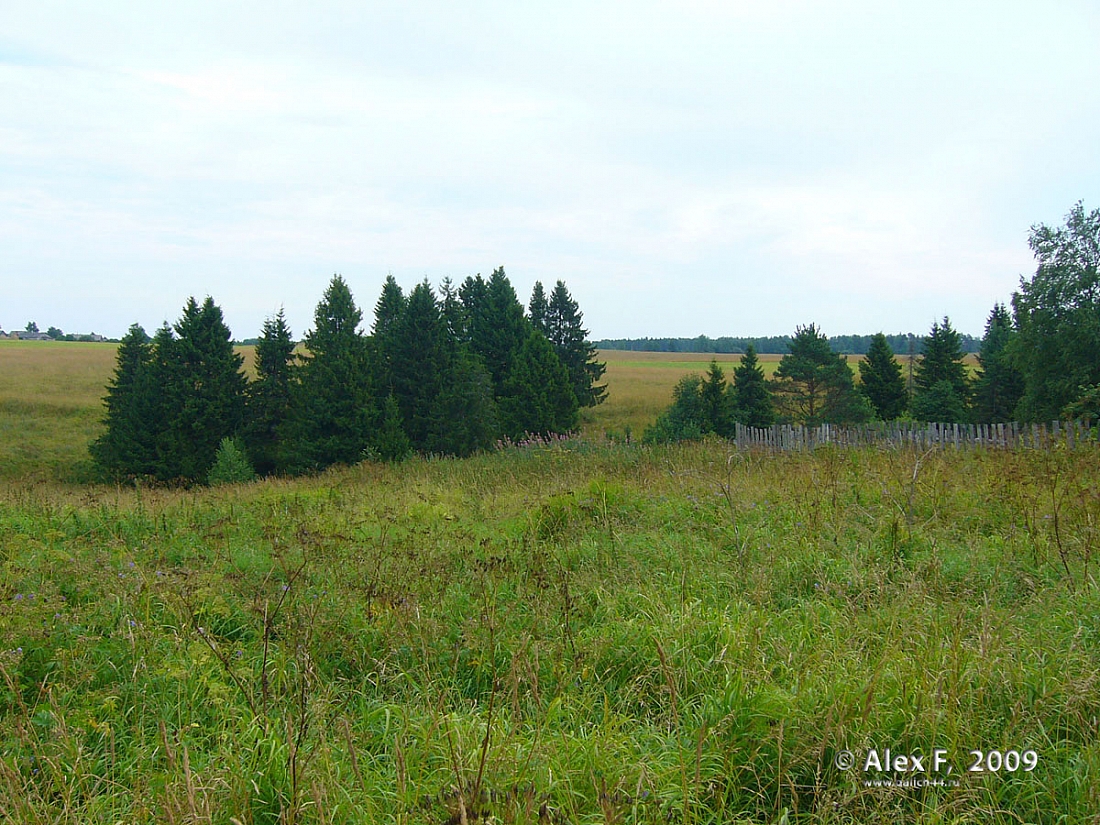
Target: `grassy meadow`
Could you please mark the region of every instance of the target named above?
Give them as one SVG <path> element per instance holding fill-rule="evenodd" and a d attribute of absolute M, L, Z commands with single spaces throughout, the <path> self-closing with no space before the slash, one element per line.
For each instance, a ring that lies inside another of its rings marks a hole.
<path fill-rule="evenodd" d="M 610 442 L 603 433 L 630 425 L 637 434 L 667 402 L 677 379 L 711 360 L 607 352 L 610 399 L 588 415 L 583 436 L 553 447 L 507 450 L 463 460 L 416 460 L 335 469 L 316 477 L 187 490 L 78 484 L 115 352 L 111 345 L 0 343 L 0 820 L 18 823 L 847 823 L 1088 823 L 1100 812 L 1100 612 L 1095 576 L 1100 537 L 1100 476 L 1095 448 L 1048 452 L 837 450 L 781 455 L 733 452 L 720 440 L 661 449 Z"/>

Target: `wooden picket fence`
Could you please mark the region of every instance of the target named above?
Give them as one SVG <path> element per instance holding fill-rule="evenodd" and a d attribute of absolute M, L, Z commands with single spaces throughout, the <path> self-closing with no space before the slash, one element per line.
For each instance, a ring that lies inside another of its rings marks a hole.
<path fill-rule="evenodd" d="M 814 427 L 799 425 L 774 425 L 768 428 L 756 428 L 738 425 L 732 441 L 739 449 L 762 449 L 778 451 L 803 451 L 826 445 L 846 447 L 873 446 L 913 446 L 926 449 L 939 448 L 1050 449 L 1059 444 L 1069 449 L 1098 442 L 1098 428 L 1085 421 L 1056 421 L 1034 424 L 1007 423 L 986 425 L 901 422 L 879 422 L 871 424 L 846 426 L 825 424 Z"/>

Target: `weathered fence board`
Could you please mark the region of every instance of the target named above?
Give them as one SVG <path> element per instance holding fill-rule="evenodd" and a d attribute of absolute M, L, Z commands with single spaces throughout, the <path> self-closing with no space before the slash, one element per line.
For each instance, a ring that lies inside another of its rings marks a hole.
<path fill-rule="evenodd" d="M 892 446 L 911 445 L 922 449 L 937 448 L 959 449 L 981 447 L 997 449 L 1050 449 L 1058 445 L 1071 449 L 1097 444 L 1100 439 L 1100 428 L 1087 421 L 1055 421 L 1048 423 L 1019 424 L 1015 422 L 1007 423 L 971 425 L 905 422 L 880 422 L 872 424 L 845 426 L 825 424 L 814 427 L 784 424 L 765 428 L 755 428 L 738 424 L 732 440 L 739 449 L 761 449 L 777 451 L 806 451 L 823 445 L 844 446 Z"/>

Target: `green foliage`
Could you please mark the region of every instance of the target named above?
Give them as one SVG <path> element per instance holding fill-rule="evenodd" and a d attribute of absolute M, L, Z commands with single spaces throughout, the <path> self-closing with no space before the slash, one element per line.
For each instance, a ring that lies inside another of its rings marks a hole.
<path fill-rule="evenodd" d="M 464 457 L 493 446 L 501 432 L 498 412 L 490 377 L 479 359 L 460 346 L 454 354 L 442 390 L 434 400 L 431 414 L 432 426 L 428 442 L 425 448 L 428 452 Z"/>
<path fill-rule="evenodd" d="M 978 357 L 980 369 L 973 387 L 972 416 L 976 423 L 1003 423 L 1015 420 L 1015 411 L 1024 391 L 1024 379 L 1010 357 L 1014 334 L 1011 318 L 1007 309 L 1003 304 L 995 304 L 987 321 L 981 349 Z"/>
<path fill-rule="evenodd" d="M 159 358 L 159 381 L 165 413 L 165 425 L 158 442 L 157 476 L 163 480 L 201 481 L 206 478 L 222 439 L 239 431 L 243 423 L 246 379 L 241 369 L 243 359 L 234 350 L 230 331 L 224 322 L 221 310 L 208 295 L 201 306 L 191 297 L 186 304 L 181 318 L 175 325 L 176 338 L 169 342 L 158 338 L 155 347 L 167 346 L 167 352 Z"/>
<path fill-rule="evenodd" d="M 331 281 L 315 311 L 315 328 L 305 336 L 305 345 L 309 352 L 297 369 L 297 379 L 292 395 L 291 414 L 286 424 L 284 437 L 290 469 L 298 471 L 320 469 L 336 463 L 356 464 L 371 446 L 371 440 L 378 415 L 370 354 L 367 341 L 359 331 L 362 316 L 345 281 L 338 274 Z"/>
<path fill-rule="evenodd" d="M 729 401 L 732 415 L 735 421 L 747 426 L 761 428 L 770 427 L 775 421 L 775 409 L 772 394 L 762 368 L 759 363 L 755 348 L 750 342 L 735 371 L 733 382 L 729 389 Z"/>
<path fill-rule="evenodd" d="M 789 348 L 776 371 L 773 389 L 780 412 L 789 421 L 814 426 L 824 423 L 861 423 L 873 417 L 873 411 L 868 400 L 856 390 L 852 373 L 844 357 L 832 352 L 827 338 L 818 331 L 814 324 L 798 327 Z"/>
<path fill-rule="evenodd" d="M 528 318 L 536 329 L 549 337 L 547 322 L 549 311 L 549 304 L 541 281 L 536 281 L 534 285 L 531 298 L 528 307 Z"/>
<path fill-rule="evenodd" d="M 513 440 L 518 440 L 528 435 L 543 435 L 567 433 L 576 427 L 578 416 L 578 404 L 571 385 L 569 374 L 546 337 L 529 326 L 525 342 L 513 359 L 498 402 L 503 434 Z"/>
<path fill-rule="evenodd" d="M 502 266 L 494 271 L 487 283 L 479 276 L 474 279 L 468 278 L 460 292 L 468 323 L 467 335 L 471 351 L 481 358 L 491 377 L 497 397 L 504 396 L 503 386 L 511 371 L 512 361 L 526 341 L 530 325 L 525 318 L 523 310 Z"/>
<path fill-rule="evenodd" d="M 673 402 L 668 409 L 659 415 L 656 421 L 643 432 L 643 444 L 664 444 L 701 439 L 706 433 L 713 431 L 713 423 L 709 420 L 703 397 L 704 387 L 704 380 L 698 374 L 689 374 L 680 379 L 673 391 Z"/>
<path fill-rule="evenodd" d="M 908 393 L 902 373 L 902 367 L 897 361 L 883 333 L 879 333 L 874 336 L 865 359 L 858 364 L 860 375 L 860 390 L 867 398 L 875 410 L 876 415 L 882 420 L 889 421 L 899 418 L 905 412 L 908 405 Z"/>
<path fill-rule="evenodd" d="M 583 327 L 583 316 L 576 301 L 570 295 L 564 282 L 558 280 L 545 310 L 541 323 L 547 336 L 568 372 L 574 394 L 582 407 L 594 407 L 606 399 L 606 386 L 597 384 L 606 369 L 606 364 L 596 361 L 596 347 L 588 341 L 588 332 Z M 536 300 L 542 284 L 536 284 L 537 294 L 532 296 L 532 317 L 543 312 L 543 307 Z"/>
<path fill-rule="evenodd" d="M 293 354 L 295 345 L 281 307 L 276 316 L 265 320 L 261 337 L 255 351 L 256 379 L 249 384 L 247 394 L 247 416 L 243 436 L 248 452 L 257 471 L 265 475 L 273 473 L 285 466 L 284 448 L 281 438 L 290 416 L 293 387 Z"/>
<path fill-rule="evenodd" d="M 375 439 L 375 449 L 379 457 L 385 461 L 401 461 L 409 457 L 413 451 L 413 446 L 403 427 L 403 420 L 398 402 L 393 395 L 388 395 L 383 403 L 381 424 L 378 434 Z"/>
<path fill-rule="evenodd" d="M 702 409 L 702 422 L 705 432 L 711 432 L 723 437 L 728 437 L 732 434 L 734 426 L 733 410 L 727 384 L 723 371 L 716 361 L 712 360 L 700 389 L 700 401 Z"/>
<path fill-rule="evenodd" d="M 917 420 L 944 423 L 963 423 L 969 420 L 970 382 L 963 361 L 964 357 L 958 334 L 950 325 L 949 319 L 945 317 L 942 324 L 934 322 L 929 335 L 924 339 L 922 357 L 916 367 L 912 405 L 912 413 Z"/>
<path fill-rule="evenodd" d="M 243 483 L 253 480 L 256 475 L 243 444 L 239 439 L 226 437 L 222 439 L 216 453 L 214 462 L 208 474 L 208 484 L 213 485 Z"/>
<path fill-rule="evenodd" d="M 155 471 L 156 443 L 156 431 L 159 424 L 158 395 L 160 388 L 154 384 L 151 369 L 153 355 L 150 340 L 141 325 L 133 324 L 123 339 L 117 353 L 117 364 L 104 401 L 106 407 L 105 432 L 90 445 L 90 452 L 97 465 L 112 476 L 135 476 L 152 475 Z"/>
<path fill-rule="evenodd" d="M 1011 347 L 1012 360 L 1023 375 L 1024 389 L 1017 414 L 1026 421 L 1052 420 L 1080 397 L 1085 388 L 1100 384 L 1100 262 L 1100 208 L 1087 213 L 1079 201 L 1066 217 L 1064 227 L 1050 227 L 1042 224 L 1032 227 L 1029 242 L 1038 263 L 1035 275 L 1029 280 L 1021 279 L 1020 289 L 1012 297 L 1017 336 Z"/>

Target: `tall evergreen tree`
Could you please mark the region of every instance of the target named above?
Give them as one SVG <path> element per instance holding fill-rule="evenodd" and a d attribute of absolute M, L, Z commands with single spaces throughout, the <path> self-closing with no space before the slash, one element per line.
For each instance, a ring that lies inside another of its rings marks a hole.
<path fill-rule="evenodd" d="M 704 431 L 716 434 L 723 437 L 728 437 L 733 433 L 734 423 L 731 401 L 724 372 L 713 358 L 701 387 L 701 400 L 704 423 Z"/>
<path fill-rule="evenodd" d="M 528 317 L 534 327 L 544 335 L 548 335 L 547 320 L 549 309 L 548 303 L 543 286 L 540 281 L 536 281 L 534 285 L 531 298 L 528 307 Z"/>
<path fill-rule="evenodd" d="M 491 378 L 481 361 L 463 346 L 459 346 L 454 353 L 442 390 L 433 402 L 432 428 L 426 449 L 430 452 L 467 457 L 475 452 L 492 447 L 501 434 L 497 405 L 494 399 Z"/>
<path fill-rule="evenodd" d="M 915 389 L 912 405 L 913 416 L 919 420 L 946 423 L 961 423 L 967 421 L 970 387 L 958 333 L 951 326 L 946 316 L 941 324 L 934 322 L 929 335 L 924 338 L 922 356 L 915 369 Z"/>
<path fill-rule="evenodd" d="M 844 358 L 831 350 L 828 339 L 818 331 L 814 324 L 804 327 L 799 327 L 776 371 L 774 387 L 778 402 L 785 416 L 791 420 L 813 426 L 823 423 L 856 423 L 868 420 L 873 414 L 870 404 L 855 388 L 853 375 Z"/>
<path fill-rule="evenodd" d="M 980 368 L 973 389 L 973 419 L 979 423 L 1004 423 L 1014 420 L 1016 408 L 1024 392 L 1024 378 L 1010 358 L 1010 346 L 1014 333 L 1011 316 L 1004 304 L 995 304 L 987 322 L 980 352 L 978 357 Z"/>
<path fill-rule="evenodd" d="M 104 420 L 106 431 L 90 445 L 91 455 L 98 466 L 114 476 L 136 476 L 149 475 L 155 473 L 156 436 L 160 421 L 157 398 L 159 388 L 153 384 L 151 370 L 153 352 L 149 338 L 142 327 L 135 322 L 121 341 L 118 351 L 115 373 L 108 386 L 105 399 L 106 413 Z"/>
<path fill-rule="evenodd" d="M 734 420 L 747 426 L 762 428 L 771 426 L 775 421 L 775 408 L 773 398 L 762 368 L 759 363 L 755 348 L 750 342 L 734 373 L 734 379 L 729 388 L 730 404 Z"/>
<path fill-rule="evenodd" d="M 248 454 L 256 471 L 266 475 L 282 469 L 285 462 L 280 438 L 290 414 L 295 344 L 286 320 L 284 311 L 281 307 L 275 317 L 265 319 L 261 337 L 255 348 L 255 363 L 256 379 L 248 385 L 247 419 L 243 436 Z"/>
<path fill-rule="evenodd" d="M 160 478 L 205 481 L 222 439 L 237 434 L 243 425 L 246 379 L 241 369 L 243 358 L 234 351 L 231 333 L 224 321 L 221 310 L 209 295 L 200 306 L 192 296 L 187 302 L 180 320 L 175 324 L 176 339 L 170 345 L 169 356 L 164 359 L 168 374 L 161 386 L 168 414 L 160 443 L 157 473 Z"/>
<path fill-rule="evenodd" d="M 320 469 L 336 463 L 354 464 L 361 460 L 366 450 L 370 448 L 379 413 L 368 342 L 358 329 L 363 317 L 345 280 L 337 274 L 331 281 L 315 311 L 315 327 L 306 335 L 304 343 L 309 354 L 298 367 L 291 415 L 287 425 L 286 442 L 291 465 L 296 470 Z"/>
<path fill-rule="evenodd" d="M 456 342 L 461 342 L 465 340 L 466 322 L 464 311 L 458 291 L 449 276 L 442 280 L 440 287 L 440 298 L 441 312 L 450 338 Z"/>
<path fill-rule="evenodd" d="M 392 363 L 395 332 L 407 304 L 407 300 L 392 273 L 386 276 L 380 297 L 376 303 L 374 312 L 373 339 L 374 349 L 377 355 L 378 383 L 382 388 L 391 388 L 393 383 Z"/>
<path fill-rule="evenodd" d="M 908 394 L 901 366 L 897 361 L 884 334 L 880 332 L 874 335 L 865 359 L 858 364 L 861 379 L 860 390 L 870 402 L 879 418 L 884 421 L 890 421 L 902 416 L 908 405 Z"/>
<path fill-rule="evenodd" d="M 412 290 L 403 312 L 394 325 L 392 337 L 392 379 L 393 393 L 401 412 L 405 430 L 415 450 L 427 450 L 433 428 L 434 402 L 442 391 L 452 358 L 453 348 L 433 290 L 425 279 Z"/>
<path fill-rule="evenodd" d="M 558 280 L 549 300 L 545 317 L 546 334 L 566 368 L 576 397 L 581 406 L 594 406 L 606 399 L 606 385 L 596 384 L 606 371 L 606 364 L 596 361 L 596 347 L 588 341 L 588 332 L 583 327 L 583 316 L 562 280 Z"/>
<path fill-rule="evenodd" d="M 510 365 L 499 402 L 502 430 L 513 440 L 528 434 L 544 435 L 570 432 L 577 424 L 578 404 L 573 393 L 568 373 L 546 338 L 528 325 L 527 338 Z"/>
<path fill-rule="evenodd" d="M 512 362 L 519 350 L 525 343 L 530 325 L 513 288 L 502 267 L 495 270 L 481 292 L 476 281 L 468 292 L 472 299 L 468 309 L 470 349 L 482 359 L 492 379 L 497 397 L 504 395 L 503 385 L 509 374 Z M 465 306 L 466 295 L 462 295 Z"/>

